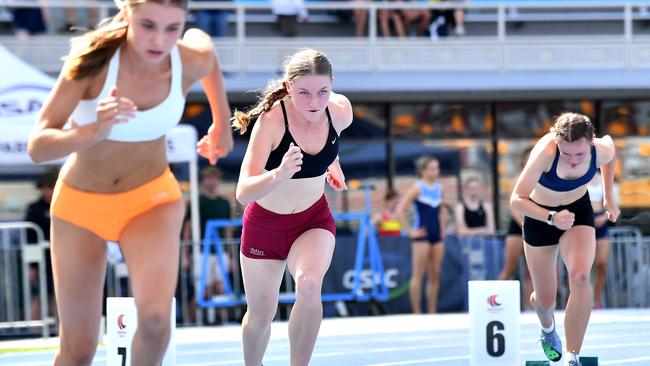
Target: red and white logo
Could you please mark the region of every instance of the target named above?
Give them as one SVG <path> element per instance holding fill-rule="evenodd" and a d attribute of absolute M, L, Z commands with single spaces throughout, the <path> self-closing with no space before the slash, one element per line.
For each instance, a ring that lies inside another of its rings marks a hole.
<path fill-rule="evenodd" d="M 502 305 L 497 299 L 499 295 L 495 294 L 494 294 L 487 297 L 487 302 L 489 306 L 487 310 L 490 312 L 495 313 L 502 311 Z"/>
<path fill-rule="evenodd" d="M 126 327 L 127 326 L 124 321 L 125 316 L 124 314 L 120 314 L 117 318 L 117 323 L 118 327 L 120 330 L 124 330 Z"/>
<path fill-rule="evenodd" d="M 487 299 L 488 304 L 492 307 L 498 307 L 502 305 L 497 301 L 497 299 L 498 295 L 494 294 L 496 295 L 490 295 Z"/>

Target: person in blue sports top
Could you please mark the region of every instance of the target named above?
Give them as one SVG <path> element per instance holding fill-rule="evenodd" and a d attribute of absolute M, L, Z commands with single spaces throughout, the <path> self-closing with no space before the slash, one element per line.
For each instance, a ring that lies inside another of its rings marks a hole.
<path fill-rule="evenodd" d="M 397 206 L 395 215 L 405 230 L 407 236 L 413 240 L 412 251 L 412 267 L 409 288 L 409 294 L 413 313 L 421 313 L 421 298 L 422 284 L 425 273 L 429 276 L 426 291 L 427 309 L 429 313 L 435 313 L 437 309 L 437 299 L 439 287 L 439 278 L 442 261 L 444 255 L 443 234 L 445 230 L 441 224 L 442 187 L 438 180 L 440 170 L 438 160 L 430 156 L 421 156 L 416 163 L 416 172 L 419 179 L 412 185 L 404 195 Z M 413 210 L 414 216 L 413 224 L 409 226 L 405 215 L 410 206 Z"/>
<path fill-rule="evenodd" d="M 545 355 L 555 363 L 562 358 L 562 344 L 555 327 L 554 315 L 557 280 L 557 257 L 559 249 L 569 274 L 569 285 L 570 293 L 566 308 L 564 323 L 566 342 L 565 366 L 579 366 L 579 355 L 592 308 L 590 273 L 596 250 L 594 214 L 587 189 L 588 184 L 596 174 L 597 168 L 601 167 L 604 188 L 603 205 L 608 219 L 615 222 L 621 212 L 613 199 L 613 191 L 615 147 L 611 137 L 594 138 L 594 127 L 587 116 L 574 113 L 564 113 L 556 118 L 553 129 L 539 140 L 533 149 L 527 162 L 515 185 L 510 201 L 512 207 L 524 215 L 523 224 L 523 233 L 525 245 L 525 254 L 533 283 L 533 290 L 530 301 L 538 316 L 541 324 L 541 342 Z"/>

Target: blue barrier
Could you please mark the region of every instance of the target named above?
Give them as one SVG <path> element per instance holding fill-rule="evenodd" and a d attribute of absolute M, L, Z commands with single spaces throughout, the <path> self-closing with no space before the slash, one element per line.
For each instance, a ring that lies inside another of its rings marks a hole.
<path fill-rule="evenodd" d="M 388 301 L 388 290 L 384 278 L 384 268 L 378 243 L 376 230 L 370 221 L 370 215 L 364 212 L 333 214 L 335 221 L 342 221 L 359 220 L 360 224 L 357 237 L 357 244 L 354 269 L 356 274 L 354 278 L 353 287 L 349 292 L 331 293 L 325 293 L 321 296 L 323 302 L 348 301 Z M 201 307 L 228 307 L 242 305 L 246 303 L 244 294 L 238 294 L 234 293 L 232 284 L 224 262 L 224 252 L 218 228 L 243 225 L 241 219 L 228 220 L 219 219 L 206 221 L 205 237 L 202 242 L 201 266 L 199 274 L 199 284 L 196 294 L 196 302 Z M 205 298 L 206 279 L 211 248 L 214 248 L 222 276 L 224 287 L 224 294 L 216 296 L 210 299 Z M 368 269 L 372 274 L 373 284 L 368 292 L 361 287 L 361 273 L 364 269 L 363 264 L 367 259 Z M 295 296 L 290 293 L 280 295 L 278 303 L 295 303 Z"/>

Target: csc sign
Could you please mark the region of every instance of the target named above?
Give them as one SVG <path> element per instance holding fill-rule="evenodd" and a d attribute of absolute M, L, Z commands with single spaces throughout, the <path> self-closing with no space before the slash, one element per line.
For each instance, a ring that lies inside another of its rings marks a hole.
<path fill-rule="evenodd" d="M 380 274 L 367 269 L 361 271 L 359 276 L 360 284 L 360 288 L 365 289 L 372 288 L 375 283 L 380 283 Z M 399 274 L 398 269 L 394 268 L 384 270 L 384 281 L 389 290 L 398 286 L 397 278 Z M 344 273 L 342 281 L 345 288 L 350 290 L 354 288 L 354 284 L 356 277 L 355 269 L 349 269 Z"/>

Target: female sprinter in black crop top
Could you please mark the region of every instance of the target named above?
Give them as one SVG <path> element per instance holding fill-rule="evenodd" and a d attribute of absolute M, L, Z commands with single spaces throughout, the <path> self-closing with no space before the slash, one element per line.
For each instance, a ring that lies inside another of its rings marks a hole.
<path fill-rule="evenodd" d="M 247 113 L 236 112 L 232 123 L 244 134 L 251 120 L 256 118 L 242 166 L 236 192 L 237 200 L 245 207 L 241 243 L 241 267 L 248 307 L 242 323 L 244 360 L 246 366 L 257 366 L 261 364 L 270 335 L 271 323 L 276 313 L 280 283 L 287 265 L 296 285 L 296 301 L 289 318 L 290 365 L 308 365 L 314 347 L 322 317 L 321 289 L 323 277 L 329 267 L 335 244 L 335 225 L 324 194 L 324 181 L 336 190 L 348 189 L 337 158 L 340 132 L 351 124 L 353 116 L 351 104 L 345 96 L 332 92 L 332 77 L 331 64 L 324 54 L 316 50 L 308 49 L 297 52 L 286 62 L 284 77 L 275 85 L 271 83 L 256 106 Z"/>
<path fill-rule="evenodd" d="M 620 211 L 613 199 L 613 187 L 615 146 L 610 136 L 595 139 L 593 126 L 587 116 L 574 113 L 565 113 L 557 117 L 552 132 L 541 138 L 534 147 L 526 164 L 514 187 L 511 199 L 512 207 L 523 214 L 523 232 L 526 257 L 533 283 L 533 292 L 530 299 L 531 305 L 536 311 L 541 323 L 541 345 L 547 357 L 554 362 L 559 361 L 563 354 L 562 344 L 555 328 L 554 313 L 557 282 L 556 277 L 558 246 L 569 274 L 570 293 L 565 313 L 564 326 L 566 342 L 565 366 L 579 366 L 578 358 L 592 307 L 590 272 L 595 256 L 595 240 L 594 217 L 586 186 L 596 172 L 596 167 L 600 166 L 603 173 L 604 195 L 604 206 L 608 219 L 616 221 Z"/>

